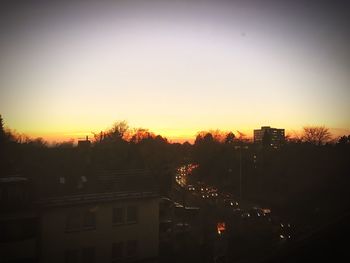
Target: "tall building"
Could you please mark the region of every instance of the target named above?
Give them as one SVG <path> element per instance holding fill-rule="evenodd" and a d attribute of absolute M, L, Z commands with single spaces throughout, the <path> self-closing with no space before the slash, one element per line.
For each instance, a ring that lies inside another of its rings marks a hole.
<path fill-rule="evenodd" d="M 277 148 L 283 144 L 285 140 L 285 131 L 284 129 L 272 128 L 269 126 L 262 126 L 261 129 L 255 129 L 254 132 L 254 143 L 258 144 L 262 144 L 266 143 L 272 147 Z"/>

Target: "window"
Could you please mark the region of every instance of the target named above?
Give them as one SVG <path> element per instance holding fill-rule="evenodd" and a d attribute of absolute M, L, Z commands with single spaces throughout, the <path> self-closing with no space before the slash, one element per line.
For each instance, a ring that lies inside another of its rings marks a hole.
<path fill-rule="evenodd" d="M 121 262 L 123 258 L 124 243 L 122 242 L 112 243 L 112 262 L 114 263 Z"/>
<path fill-rule="evenodd" d="M 138 211 L 136 206 L 128 206 L 127 209 L 127 222 L 130 223 L 136 223 L 138 220 Z"/>
<path fill-rule="evenodd" d="M 8 200 L 14 202 L 18 202 L 23 201 L 24 198 L 23 193 L 23 189 L 18 186 L 10 186 L 12 187 L 8 187 L 8 193 L 7 191 L 8 196 Z"/>
<path fill-rule="evenodd" d="M 94 263 L 95 261 L 95 248 L 93 247 L 86 247 L 82 249 L 82 262 L 87 263 Z"/>
<path fill-rule="evenodd" d="M 95 247 L 86 247 L 81 249 L 67 249 L 65 252 L 65 263 L 77 263 L 81 262 L 86 263 L 92 263 L 96 262 L 95 249 Z M 81 256 L 80 254 L 81 251 Z"/>
<path fill-rule="evenodd" d="M 85 212 L 84 218 L 84 222 L 83 224 L 84 228 L 96 228 L 96 215 L 95 211 L 94 211 L 89 210 Z"/>
<path fill-rule="evenodd" d="M 133 258 L 137 256 L 138 252 L 138 241 L 136 240 L 131 240 L 127 242 L 126 251 L 126 257 L 129 258 Z"/>
<path fill-rule="evenodd" d="M 126 207 L 118 207 L 113 209 L 113 224 L 135 223 L 138 221 L 138 210 L 137 206 L 130 206 Z"/>
<path fill-rule="evenodd" d="M 66 231 L 68 232 L 75 231 L 79 231 L 83 229 L 95 229 L 96 227 L 96 212 L 92 209 L 84 211 L 84 213 L 81 213 L 81 211 L 72 211 L 67 215 L 66 224 Z"/>
<path fill-rule="evenodd" d="M 79 261 L 79 251 L 76 249 L 69 249 L 65 251 L 65 263 L 78 263 Z"/>
<path fill-rule="evenodd" d="M 119 207 L 118 208 L 114 208 L 113 211 L 113 224 L 123 224 L 125 220 L 125 208 Z"/>
<path fill-rule="evenodd" d="M 76 231 L 80 229 L 80 214 L 77 212 L 72 212 L 67 215 L 66 226 L 66 231 Z"/>

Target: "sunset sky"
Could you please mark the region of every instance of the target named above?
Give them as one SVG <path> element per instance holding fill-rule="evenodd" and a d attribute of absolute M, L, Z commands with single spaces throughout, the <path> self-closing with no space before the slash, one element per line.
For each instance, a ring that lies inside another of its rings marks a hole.
<path fill-rule="evenodd" d="M 111 3 L 94 3 L 89 1 L 57 4 L 34 4 L 3 6 L 0 16 L 0 112 L 7 127 L 34 137 L 43 137 L 49 141 L 56 140 L 76 139 L 109 128 L 115 121 L 125 120 L 133 127 L 144 127 L 162 135 L 173 141 L 193 138 L 198 131 L 212 129 L 239 130 L 251 135 L 253 129 L 265 125 L 297 131 L 306 125 L 326 125 L 335 135 L 350 134 L 350 55 L 349 8 L 333 1 L 329 4 L 310 0 L 307 5 L 297 1 L 218 1 L 115 1 Z"/>

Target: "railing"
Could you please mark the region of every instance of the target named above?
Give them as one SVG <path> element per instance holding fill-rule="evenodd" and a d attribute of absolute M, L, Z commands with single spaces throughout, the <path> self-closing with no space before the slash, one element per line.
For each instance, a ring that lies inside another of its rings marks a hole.
<path fill-rule="evenodd" d="M 43 199 L 38 201 L 37 204 L 45 207 L 58 206 L 74 204 L 81 204 L 99 202 L 105 202 L 117 200 L 121 199 L 140 198 L 144 198 L 157 197 L 158 195 L 157 193 L 149 191 L 144 192 L 114 192 L 102 193 L 86 194 L 70 195 L 58 197 Z"/>

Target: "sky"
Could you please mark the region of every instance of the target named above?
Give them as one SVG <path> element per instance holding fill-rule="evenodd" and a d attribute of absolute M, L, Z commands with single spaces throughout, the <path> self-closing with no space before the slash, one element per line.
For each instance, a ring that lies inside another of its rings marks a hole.
<path fill-rule="evenodd" d="M 242 131 L 250 137 L 254 128 L 267 125 L 279 128 L 286 128 L 287 132 L 300 131 L 305 125 L 326 125 L 335 135 L 350 134 L 350 29 L 350 8 L 340 1 L 228 1 L 159 1 L 73 1 L 56 4 L 36 1 L 23 4 L 3 4 L 0 13 L 0 111 L 7 127 L 33 137 L 42 137 L 48 141 L 74 139 L 107 129 L 116 121 L 126 120 L 130 126 L 147 128 L 174 141 L 192 140 L 198 131 L 213 129 Z"/>

